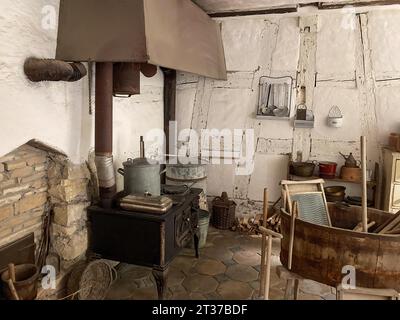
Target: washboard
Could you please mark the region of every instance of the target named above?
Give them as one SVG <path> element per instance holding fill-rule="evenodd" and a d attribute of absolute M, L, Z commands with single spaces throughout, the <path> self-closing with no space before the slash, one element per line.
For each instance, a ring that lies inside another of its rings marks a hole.
<path fill-rule="evenodd" d="M 294 200 L 298 202 L 298 219 L 315 224 L 327 226 L 331 226 L 331 222 L 329 214 L 328 207 L 324 191 L 324 179 L 314 179 L 316 180 L 300 181 L 291 181 L 285 180 L 281 182 L 284 207 L 291 215 L 293 211 L 292 205 Z"/>

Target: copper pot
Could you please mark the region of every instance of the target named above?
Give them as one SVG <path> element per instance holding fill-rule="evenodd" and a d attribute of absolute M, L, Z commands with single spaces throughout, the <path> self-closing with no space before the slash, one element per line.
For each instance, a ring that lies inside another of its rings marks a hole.
<path fill-rule="evenodd" d="M 333 162 L 320 162 L 319 165 L 319 175 L 321 178 L 328 179 L 332 179 L 336 177 L 336 175 L 337 163 Z"/>
<path fill-rule="evenodd" d="M 294 175 L 302 177 L 309 177 L 313 176 L 316 164 L 317 164 L 315 160 L 314 162 L 295 162 L 291 163 L 291 173 Z"/>

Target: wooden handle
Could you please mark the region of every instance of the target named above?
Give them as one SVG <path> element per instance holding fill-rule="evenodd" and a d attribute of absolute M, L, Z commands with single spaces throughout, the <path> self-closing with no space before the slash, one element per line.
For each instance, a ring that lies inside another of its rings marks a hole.
<path fill-rule="evenodd" d="M 297 181 L 285 180 L 281 181 L 281 185 L 296 185 L 313 184 L 323 184 L 326 182 L 322 179 L 313 179 L 315 180 L 311 180 Z"/>
<path fill-rule="evenodd" d="M 20 300 L 20 299 L 16 290 L 13 282 L 11 278 L 9 278 L 7 282 L 12 295 L 15 300 Z"/>
<path fill-rule="evenodd" d="M 367 193 L 367 162 L 366 141 L 366 137 L 362 135 L 361 140 L 361 153 L 362 175 L 362 220 L 363 232 L 367 233 L 368 231 L 368 220 Z"/>
<path fill-rule="evenodd" d="M 289 244 L 288 261 L 288 269 L 291 270 L 292 268 L 293 248 L 294 248 L 295 228 L 295 222 L 297 217 L 298 211 L 298 202 L 296 201 L 294 201 L 292 205 L 293 209 L 291 217 L 290 234 Z"/>
<path fill-rule="evenodd" d="M 264 190 L 264 195 L 263 212 L 263 227 L 265 228 L 267 226 L 268 212 L 268 190 L 266 187 Z"/>
<path fill-rule="evenodd" d="M 16 281 L 15 266 L 15 265 L 11 263 L 12 264 L 8 264 L 9 277 L 12 281 L 14 284 Z"/>
<path fill-rule="evenodd" d="M 259 231 L 263 234 L 267 236 L 269 236 L 281 239 L 284 237 L 282 235 L 273 231 L 269 229 L 263 228 L 265 227 L 260 226 L 259 229 Z"/>

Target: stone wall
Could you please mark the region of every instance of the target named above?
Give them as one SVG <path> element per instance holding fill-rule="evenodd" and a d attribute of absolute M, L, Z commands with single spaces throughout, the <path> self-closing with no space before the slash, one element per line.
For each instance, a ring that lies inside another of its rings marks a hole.
<path fill-rule="evenodd" d="M 52 226 L 51 237 L 52 249 L 65 261 L 72 261 L 83 256 L 86 252 L 87 246 L 86 208 L 90 205 L 90 190 L 89 185 L 90 177 L 90 173 L 86 164 L 79 165 L 75 165 L 63 157 L 59 156 L 53 158 L 49 166 L 49 196 L 54 209 L 54 214 Z"/>
<path fill-rule="evenodd" d="M 51 215 L 49 252 L 45 264 L 55 266 L 57 279 L 55 290 L 45 290 L 39 288 L 39 298 L 50 297 L 62 292 L 65 287 L 70 271 L 77 262 L 84 260 L 88 245 L 86 208 L 91 204 L 94 187 L 92 183 L 91 174 L 86 164 L 76 165 L 69 161 L 66 156 L 46 147 L 42 150 L 30 145 L 23 145 L 4 157 L 0 158 L 0 247 L 19 239 L 33 232 L 35 236 L 36 250 L 36 258 L 38 258 L 40 245 L 43 235 L 43 225 L 46 216 Z"/>

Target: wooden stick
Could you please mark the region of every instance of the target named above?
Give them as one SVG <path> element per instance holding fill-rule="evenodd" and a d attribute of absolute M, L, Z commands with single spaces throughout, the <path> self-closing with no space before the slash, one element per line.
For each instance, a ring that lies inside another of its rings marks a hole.
<path fill-rule="evenodd" d="M 265 262 L 266 254 L 266 244 L 267 239 L 265 234 L 263 234 L 262 237 L 262 242 L 261 263 L 261 271 L 260 269 L 261 274 L 260 281 L 261 281 L 260 288 L 260 297 L 263 292 L 264 294 L 264 299 L 265 297 L 265 293 L 266 287 L 265 289 L 266 281 L 266 272 L 267 274 L 266 265 L 266 260 Z M 266 227 L 266 222 L 268 214 L 268 190 L 264 188 L 264 193 L 263 214 L 263 227 Z"/>
<path fill-rule="evenodd" d="M 322 179 L 315 179 L 313 180 L 295 181 L 289 180 L 285 180 L 281 181 L 281 185 L 295 185 L 312 184 L 324 184 L 325 181 Z"/>
<path fill-rule="evenodd" d="M 270 281 L 271 263 L 272 242 L 272 236 L 269 236 L 268 239 L 267 255 L 266 266 L 265 284 L 264 287 L 264 300 L 269 300 Z"/>
<path fill-rule="evenodd" d="M 360 223 L 352 230 L 358 232 L 362 232 L 363 230 L 362 223 Z M 375 225 L 377 223 L 374 221 L 370 222 L 368 225 L 368 229 L 369 229 Z"/>
<path fill-rule="evenodd" d="M 12 279 L 10 277 L 7 282 L 12 295 L 15 300 L 20 300 L 20 299 L 16 290 Z"/>
<path fill-rule="evenodd" d="M 288 269 L 291 270 L 292 266 L 293 249 L 294 245 L 295 229 L 295 222 L 298 212 L 298 202 L 296 201 L 294 201 L 292 206 L 293 208 L 293 210 L 291 214 L 291 218 L 290 235 L 289 245 L 288 260 Z"/>
<path fill-rule="evenodd" d="M 266 227 L 267 225 L 266 220 L 267 222 L 268 216 L 268 190 L 266 187 L 264 190 L 264 197 L 263 202 L 264 200 L 263 213 L 263 227 Z"/>
<path fill-rule="evenodd" d="M 400 216 L 400 211 L 397 212 L 397 213 L 393 215 L 394 216 L 388 219 L 388 220 L 383 223 L 378 227 L 376 229 L 374 232 L 374 233 L 378 233 L 384 229 L 385 227 L 399 216 Z"/>
<path fill-rule="evenodd" d="M 16 281 L 15 265 L 13 263 L 9 263 L 11 264 L 8 264 L 9 277 L 12 281 L 14 284 Z"/>
<path fill-rule="evenodd" d="M 260 228 L 259 226 L 259 231 L 263 234 L 267 236 L 269 236 L 281 239 L 283 238 L 283 235 L 279 233 L 272 231 L 274 230 L 267 229 L 261 226 Z"/>
<path fill-rule="evenodd" d="M 400 234 L 400 228 L 398 228 L 385 232 L 385 234 L 390 235 L 395 235 Z"/>
<path fill-rule="evenodd" d="M 400 222 L 400 215 L 398 216 L 393 220 L 384 228 L 377 234 L 383 234 L 387 232 L 388 231 L 390 231 L 397 226 Z"/>
<path fill-rule="evenodd" d="M 361 150 L 362 172 L 362 216 L 363 232 L 368 232 L 368 215 L 367 198 L 368 194 L 367 193 L 367 162 L 366 141 L 366 137 L 362 135 L 361 140 Z"/>

